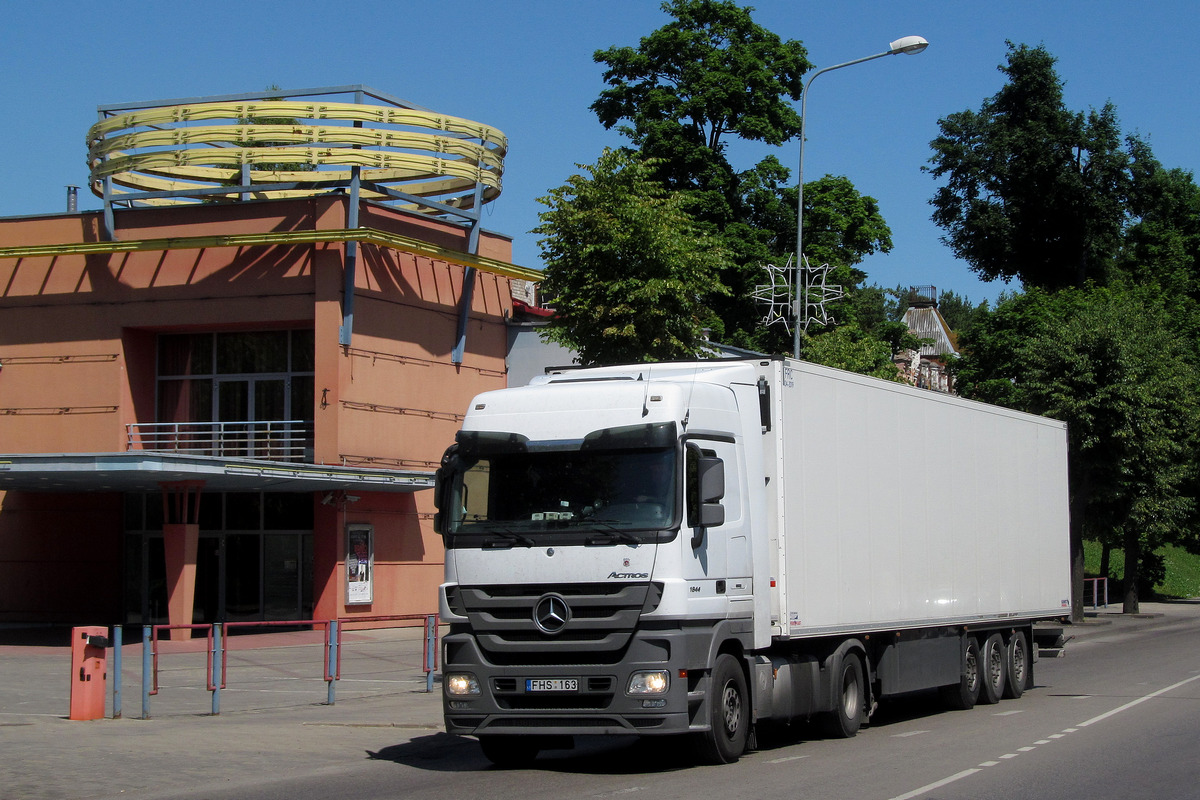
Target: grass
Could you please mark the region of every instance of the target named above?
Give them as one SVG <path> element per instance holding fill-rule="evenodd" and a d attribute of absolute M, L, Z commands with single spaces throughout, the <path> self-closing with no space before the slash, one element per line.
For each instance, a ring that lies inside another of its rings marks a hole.
<path fill-rule="evenodd" d="M 1157 550 L 1164 558 L 1166 570 L 1165 578 L 1154 586 L 1154 592 L 1159 598 L 1170 599 L 1200 597 L 1200 555 L 1194 555 L 1179 547 L 1169 545 Z M 1121 582 L 1124 572 L 1124 555 L 1122 550 L 1112 549 L 1110 557 L 1109 593 L 1110 605 L 1115 597 L 1118 603 L 1121 595 Z M 1101 547 L 1099 543 L 1089 541 L 1084 543 L 1085 555 L 1085 572 L 1089 576 L 1100 576 Z M 1090 592 L 1085 593 L 1090 599 Z"/>

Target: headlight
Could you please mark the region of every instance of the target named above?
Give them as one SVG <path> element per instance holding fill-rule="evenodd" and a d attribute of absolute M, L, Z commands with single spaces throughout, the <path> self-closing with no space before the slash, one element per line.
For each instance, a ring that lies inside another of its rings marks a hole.
<path fill-rule="evenodd" d="M 631 675 L 626 693 L 632 695 L 663 694 L 668 690 L 670 681 L 668 671 L 662 670 L 638 672 Z"/>
<path fill-rule="evenodd" d="M 481 695 L 481 690 L 480 685 L 474 675 L 468 674 L 449 674 L 444 677 L 444 684 L 447 694 L 456 696 L 473 695 Z"/>

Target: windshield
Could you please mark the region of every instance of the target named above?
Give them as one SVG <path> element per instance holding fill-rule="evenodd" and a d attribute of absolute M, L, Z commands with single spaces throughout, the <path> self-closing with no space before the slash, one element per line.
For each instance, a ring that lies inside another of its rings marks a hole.
<path fill-rule="evenodd" d="M 446 530 L 450 535 L 507 535 L 518 543 L 533 544 L 533 535 L 581 533 L 621 538 L 625 532 L 671 529 L 677 519 L 676 482 L 676 450 L 672 447 L 624 449 L 580 449 L 534 452 L 501 452 L 477 454 L 474 459 L 462 459 L 453 474 Z M 642 541 L 635 536 L 624 536 L 630 541 Z"/>

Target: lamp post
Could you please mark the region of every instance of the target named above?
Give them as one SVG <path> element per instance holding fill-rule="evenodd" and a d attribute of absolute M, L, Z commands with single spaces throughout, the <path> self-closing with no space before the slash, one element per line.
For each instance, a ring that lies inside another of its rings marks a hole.
<path fill-rule="evenodd" d="M 891 55 L 920 53 L 928 47 L 928 41 L 921 36 L 907 36 L 891 42 L 887 51 L 820 69 L 811 75 L 804 84 L 802 95 L 798 176 L 798 198 L 796 252 L 796 276 L 794 289 L 796 322 L 794 336 L 793 356 L 798 357 L 801 338 L 800 318 L 802 310 L 800 271 L 803 264 L 802 252 L 803 232 L 803 169 L 805 138 L 805 127 L 807 119 L 806 107 L 810 87 L 814 79 L 823 73 Z"/>

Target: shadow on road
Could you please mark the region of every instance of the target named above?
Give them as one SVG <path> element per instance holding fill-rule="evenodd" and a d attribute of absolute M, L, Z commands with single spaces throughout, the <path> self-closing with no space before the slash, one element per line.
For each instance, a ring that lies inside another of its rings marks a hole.
<path fill-rule="evenodd" d="M 577 774 L 614 775 L 661 773 L 690 768 L 701 763 L 692 743 L 687 737 L 670 737 L 654 740 L 654 747 L 647 747 L 644 740 L 633 737 L 609 737 L 588 736 L 576 738 L 575 749 L 543 751 L 529 769 Z M 485 759 L 477 740 L 440 733 L 416 738 L 410 741 L 367 753 L 368 759 L 388 761 L 423 770 L 447 772 L 469 772 L 501 769 Z"/>

